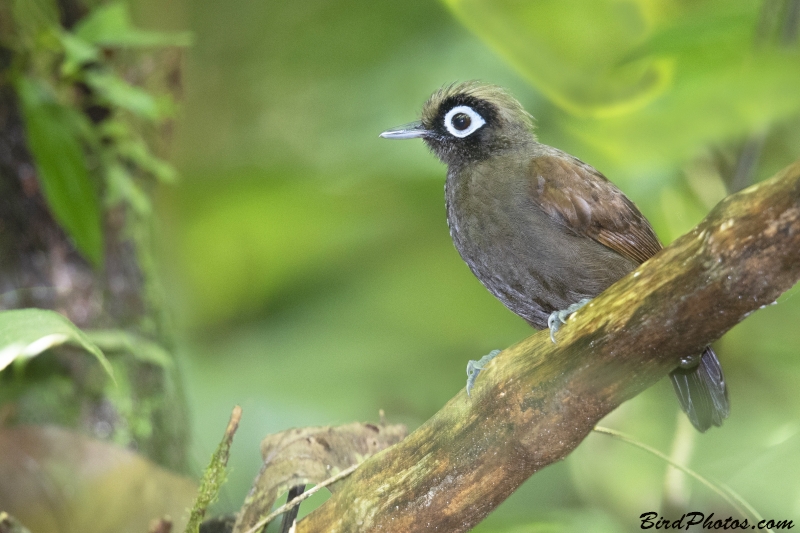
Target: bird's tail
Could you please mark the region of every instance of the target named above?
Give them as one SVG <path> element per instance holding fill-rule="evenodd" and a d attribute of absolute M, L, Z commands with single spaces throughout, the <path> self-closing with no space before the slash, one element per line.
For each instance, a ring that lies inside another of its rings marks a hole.
<path fill-rule="evenodd" d="M 720 363 L 715 353 L 710 347 L 706 347 L 697 366 L 689 369 L 678 368 L 671 373 L 670 378 L 682 408 L 694 426 L 701 432 L 705 432 L 712 425 L 720 427 L 724 419 L 728 417 L 730 409 L 726 384 Z"/>

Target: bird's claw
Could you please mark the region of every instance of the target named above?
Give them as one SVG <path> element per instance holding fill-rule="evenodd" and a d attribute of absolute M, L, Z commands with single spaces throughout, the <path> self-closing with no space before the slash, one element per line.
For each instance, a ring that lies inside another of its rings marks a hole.
<path fill-rule="evenodd" d="M 500 350 L 494 350 L 477 361 L 473 360 L 468 361 L 467 372 L 468 377 L 466 385 L 466 391 L 469 397 L 471 397 L 471 389 L 473 388 L 478 375 L 483 368 L 502 351 Z"/>
<path fill-rule="evenodd" d="M 548 320 L 548 326 L 550 333 L 550 338 L 553 344 L 557 343 L 556 342 L 555 337 L 555 332 L 557 332 L 561 324 L 558 321 L 558 311 L 554 311 L 549 315 Z"/>
<path fill-rule="evenodd" d="M 550 336 L 552 343 L 556 344 L 555 334 L 559 329 L 561 325 L 566 323 L 569 316 L 581 308 L 588 303 L 591 299 L 585 298 L 578 302 L 569 306 L 565 309 L 552 312 L 548 318 L 548 327 L 550 331 Z"/>

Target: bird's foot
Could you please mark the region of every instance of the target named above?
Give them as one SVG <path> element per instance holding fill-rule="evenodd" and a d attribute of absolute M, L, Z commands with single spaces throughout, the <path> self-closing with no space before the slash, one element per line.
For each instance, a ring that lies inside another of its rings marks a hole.
<path fill-rule="evenodd" d="M 485 366 L 501 352 L 501 350 L 494 350 L 477 361 L 473 360 L 468 361 L 467 372 L 468 377 L 466 385 L 466 393 L 471 397 L 470 393 L 472 388 L 473 388 L 478 375 Z"/>
<path fill-rule="evenodd" d="M 551 340 L 554 344 L 556 343 L 555 334 L 563 323 L 565 324 L 569 316 L 587 304 L 592 299 L 585 298 L 563 310 L 555 311 L 551 313 L 548 319 L 548 327 L 550 331 L 550 336 Z"/>

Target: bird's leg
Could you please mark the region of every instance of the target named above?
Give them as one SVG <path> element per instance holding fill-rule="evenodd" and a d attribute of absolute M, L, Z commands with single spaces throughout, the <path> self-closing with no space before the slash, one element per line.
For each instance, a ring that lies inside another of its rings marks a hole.
<path fill-rule="evenodd" d="M 587 304 L 592 299 L 585 298 L 563 310 L 555 311 L 551 313 L 548 319 L 548 325 L 550 332 L 551 341 L 555 344 L 556 343 L 555 334 L 563 323 L 565 324 L 569 316 Z"/>
<path fill-rule="evenodd" d="M 478 375 L 483 368 L 502 351 L 500 350 L 494 350 L 477 361 L 473 360 L 468 361 L 467 372 L 468 377 L 466 385 L 466 391 L 469 397 L 470 396 L 470 392 L 474 385 Z"/>

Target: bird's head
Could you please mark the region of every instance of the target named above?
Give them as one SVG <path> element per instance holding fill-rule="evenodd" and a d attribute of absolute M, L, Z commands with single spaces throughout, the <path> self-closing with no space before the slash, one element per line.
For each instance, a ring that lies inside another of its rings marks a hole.
<path fill-rule="evenodd" d="M 383 132 L 380 137 L 394 139 L 422 138 L 429 147 L 444 163 L 451 165 L 482 160 L 500 152 L 534 141 L 532 116 L 525 111 L 519 102 L 498 86 L 471 81 L 444 87 L 433 94 L 424 105 L 421 115 L 421 120 Z"/>

